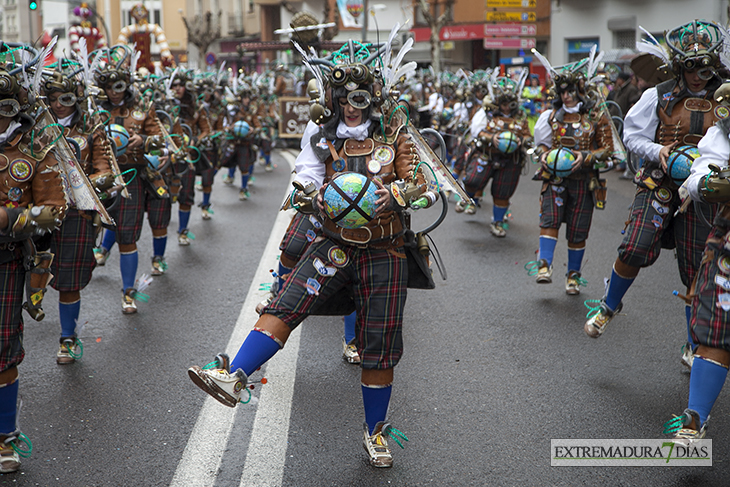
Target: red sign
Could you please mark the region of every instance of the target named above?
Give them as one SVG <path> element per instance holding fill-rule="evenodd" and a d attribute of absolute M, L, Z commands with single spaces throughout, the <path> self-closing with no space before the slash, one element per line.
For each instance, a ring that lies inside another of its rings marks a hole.
<path fill-rule="evenodd" d="M 439 37 L 440 41 L 478 40 L 484 37 L 484 24 L 467 24 L 446 26 L 441 29 Z M 414 42 L 425 42 L 430 40 L 431 28 L 415 28 L 410 30 L 414 35 Z"/>
<path fill-rule="evenodd" d="M 499 24 L 484 24 L 484 37 L 495 36 L 533 36 L 537 35 L 537 29 L 536 24 L 503 23 Z"/>
<path fill-rule="evenodd" d="M 503 49 L 528 49 L 536 47 L 536 42 L 534 38 L 486 38 L 483 40 L 484 50 Z"/>

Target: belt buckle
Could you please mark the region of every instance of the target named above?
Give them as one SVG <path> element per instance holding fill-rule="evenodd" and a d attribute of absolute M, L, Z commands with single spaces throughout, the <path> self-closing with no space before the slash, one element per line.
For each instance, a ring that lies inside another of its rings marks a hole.
<path fill-rule="evenodd" d="M 340 238 L 345 242 L 360 248 L 368 248 L 367 244 L 369 243 L 372 238 L 372 231 L 366 226 L 362 226 L 363 229 L 367 230 L 368 234 L 367 240 L 356 240 L 350 239 L 345 236 L 341 230 L 340 232 Z"/>

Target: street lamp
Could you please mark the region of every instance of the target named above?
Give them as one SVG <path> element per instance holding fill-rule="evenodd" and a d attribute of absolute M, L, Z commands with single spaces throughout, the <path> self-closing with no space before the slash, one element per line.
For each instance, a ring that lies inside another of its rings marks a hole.
<path fill-rule="evenodd" d="M 388 6 L 384 4 L 374 4 L 372 7 L 368 8 L 368 0 L 363 0 L 363 15 L 362 38 L 362 42 L 365 43 L 367 39 L 368 23 L 368 15 L 372 10 L 372 12 L 385 10 Z"/>

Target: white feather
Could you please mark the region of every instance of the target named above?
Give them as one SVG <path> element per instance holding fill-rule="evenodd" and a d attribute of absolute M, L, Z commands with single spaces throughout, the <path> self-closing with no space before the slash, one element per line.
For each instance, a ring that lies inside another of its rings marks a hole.
<path fill-rule="evenodd" d="M 132 54 L 130 64 L 130 74 L 134 77 L 137 71 L 137 65 L 142 53 L 139 50 L 138 52 L 136 42 L 132 47 Z"/>
<path fill-rule="evenodd" d="M 398 68 L 398 69 L 395 73 L 393 79 L 393 86 L 399 82 L 402 78 L 412 72 L 415 72 L 417 68 L 417 64 L 414 60 Z"/>
<path fill-rule="evenodd" d="M 650 42 L 645 40 L 637 41 L 636 46 L 637 50 L 653 55 L 661 59 L 665 64 L 669 64 L 671 59 L 668 52 L 653 35 L 640 26 L 639 25 L 640 30 L 647 36 Z"/>
<path fill-rule="evenodd" d="M 36 93 L 40 93 L 40 88 L 43 71 L 43 67 L 46 61 L 49 56 L 53 51 L 59 37 L 55 36 L 41 52 L 40 55 L 39 60 L 35 67 L 35 71 L 32 82 L 32 90 Z"/>
<path fill-rule="evenodd" d="M 557 73 L 552 66 L 545 56 L 542 55 L 538 50 L 533 47 L 532 52 L 538 59 L 543 65 L 547 71 L 550 77 L 553 78 L 557 75 Z"/>
<path fill-rule="evenodd" d="M 78 43 L 79 45 L 79 50 L 77 54 L 79 61 L 83 67 L 84 79 L 87 84 L 91 82 L 91 75 L 89 63 L 88 58 L 88 49 L 87 42 L 85 37 L 81 36 Z"/>
<path fill-rule="evenodd" d="M 173 71 L 169 78 L 164 82 L 165 90 L 168 97 L 168 98 L 172 99 L 175 97 L 172 91 L 171 87 L 175 77 L 180 67 L 176 67 Z"/>
<path fill-rule="evenodd" d="M 392 54 L 392 44 L 400 28 L 400 23 L 396 22 L 395 26 L 393 28 L 385 45 L 385 49 L 382 57 L 382 61 L 383 65 L 382 68 L 384 71 L 390 67 L 390 63 Z"/>

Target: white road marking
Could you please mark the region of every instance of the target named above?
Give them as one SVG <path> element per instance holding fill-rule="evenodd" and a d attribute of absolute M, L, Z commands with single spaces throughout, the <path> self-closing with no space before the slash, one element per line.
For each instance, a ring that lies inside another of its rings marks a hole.
<path fill-rule="evenodd" d="M 281 484 L 283 475 L 300 335 L 298 329 L 291 334 L 286 345 L 266 367 L 266 376 L 269 381 L 261 390 L 246 460 L 242 474 L 241 485 L 272 486 Z M 223 406 L 209 396 L 204 403 L 171 483 L 171 487 L 213 486 L 232 430 L 236 409 Z M 255 322 L 255 306 L 265 297 L 266 291 L 259 291 L 259 284 L 272 281 L 269 270 L 276 261 L 279 252 L 278 247 L 282 237 L 292 217 L 291 213 L 279 212 L 257 270 L 226 348 L 226 353 L 233 357 Z M 280 152 L 293 171 L 295 157 L 288 151 Z"/>

